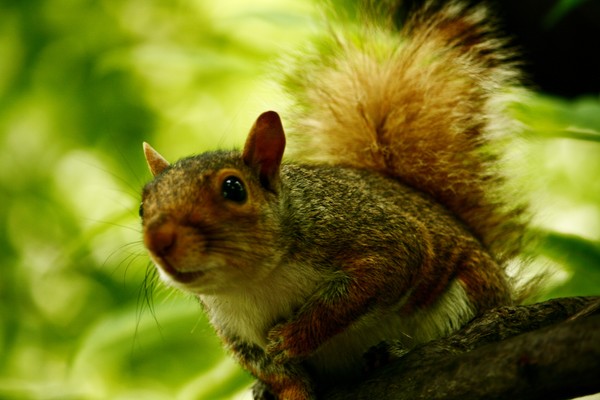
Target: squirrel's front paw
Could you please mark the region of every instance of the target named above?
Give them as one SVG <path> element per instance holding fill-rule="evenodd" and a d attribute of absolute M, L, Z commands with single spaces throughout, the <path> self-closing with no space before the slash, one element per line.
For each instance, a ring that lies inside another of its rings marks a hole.
<path fill-rule="evenodd" d="M 268 343 L 266 349 L 268 356 L 277 364 L 283 364 L 293 359 L 302 358 L 310 354 L 309 346 L 306 346 L 300 339 L 300 335 L 295 334 L 292 324 L 279 324 L 272 328 L 268 335 Z"/>
<path fill-rule="evenodd" d="M 291 357 L 292 359 L 292 354 L 289 348 L 289 339 L 285 335 L 285 324 L 279 324 L 270 330 L 268 337 L 268 343 L 266 349 L 267 355 L 272 359 L 274 363 L 279 364 L 283 364 L 287 362 Z"/>

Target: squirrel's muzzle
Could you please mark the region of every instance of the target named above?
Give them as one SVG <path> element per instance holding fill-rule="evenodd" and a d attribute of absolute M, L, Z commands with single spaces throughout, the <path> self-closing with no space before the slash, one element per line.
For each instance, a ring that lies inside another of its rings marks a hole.
<path fill-rule="evenodd" d="M 177 239 L 177 231 L 176 224 L 170 221 L 162 222 L 164 221 L 156 221 L 145 228 L 144 233 L 144 243 L 147 249 L 155 255 L 162 258 L 170 255 L 175 246 Z"/>

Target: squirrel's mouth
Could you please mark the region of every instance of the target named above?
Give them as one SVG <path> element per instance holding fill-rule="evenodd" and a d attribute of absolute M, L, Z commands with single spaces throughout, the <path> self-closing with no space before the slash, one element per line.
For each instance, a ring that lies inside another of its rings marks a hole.
<path fill-rule="evenodd" d="M 153 257 L 157 267 L 161 269 L 168 277 L 170 279 L 176 282 L 184 284 L 189 284 L 194 282 L 199 279 L 205 275 L 205 271 L 200 270 L 194 271 L 180 271 L 173 267 L 171 263 L 164 257 Z"/>

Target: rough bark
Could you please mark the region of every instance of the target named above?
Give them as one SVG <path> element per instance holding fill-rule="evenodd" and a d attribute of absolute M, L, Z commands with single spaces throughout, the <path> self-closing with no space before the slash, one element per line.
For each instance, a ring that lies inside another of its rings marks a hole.
<path fill-rule="evenodd" d="M 371 361 L 375 364 L 386 363 L 382 367 L 374 369 L 363 381 L 340 387 L 327 388 L 319 398 L 330 400 L 353 399 L 462 399 L 567 399 L 600 392 L 600 297 L 557 299 L 530 305 L 498 308 L 483 315 L 452 336 L 425 344 L 407 352 L 390 345 L 382 345 L 370 352 Z"/>

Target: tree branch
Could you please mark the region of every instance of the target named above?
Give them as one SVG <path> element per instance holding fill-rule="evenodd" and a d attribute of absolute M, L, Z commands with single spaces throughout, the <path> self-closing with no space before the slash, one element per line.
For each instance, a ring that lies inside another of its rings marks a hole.
<path fill-rule="evenodd" d="M 330 400 L 353 399 L 474 399 L 565 399 L 600 392 L 600 297 L 588 298 L 564 298 L 531 305 L 497 308 L 476 319 L 460 331 L 449 337 L 424 344 L 407 352 L 392 345 L 379 346 L 368 355 L 374 362 L 391 359 L 387 365 L 374 370 L 362 381 L 342 387 L 327 388 L 320 398 Z"/>

